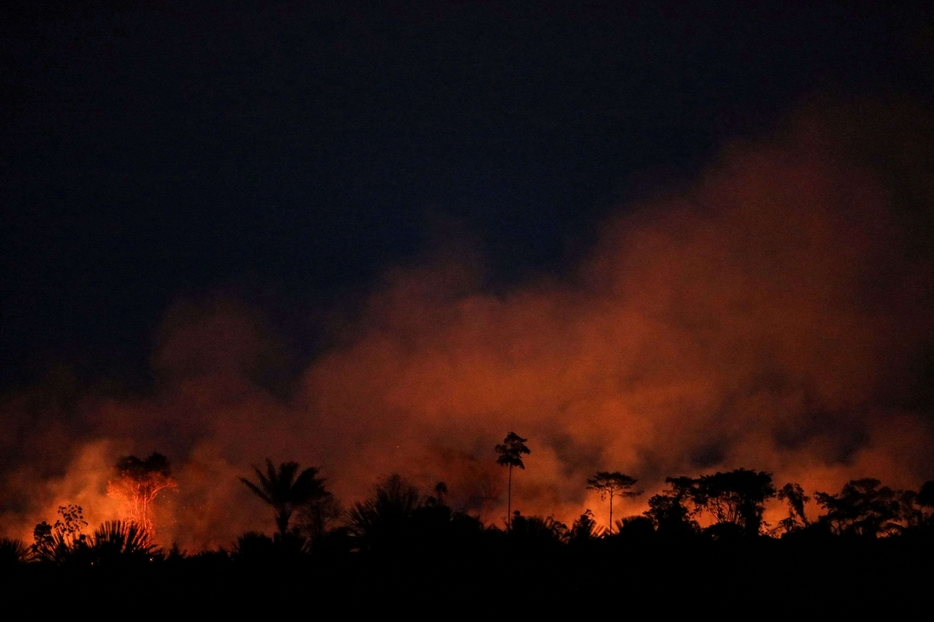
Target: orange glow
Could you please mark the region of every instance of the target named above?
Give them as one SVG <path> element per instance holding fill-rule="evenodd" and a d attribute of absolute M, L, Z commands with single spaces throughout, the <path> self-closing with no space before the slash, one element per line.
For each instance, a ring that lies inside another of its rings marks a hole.
<path fill-rule="evenodd" d="M 147 460 L 141 460 L 133 456 L 122 457 L 117 463 L 114 476 L 107 484 L 107 495 L 121 500 L 124 505 L 125 517 L 143 528 L 148 539 L 155 534 L 153 518 L 153 503 L 158 493 L 163 490 L 177 488 L 177 484 L 170 474 L 167 459 L 159 454 L 152 454 Z"/>
<path fill-rule="evenodd" d="M 609 509 L 585 483 L 598 471 L 620 471 L 638 479 L 642 496 L 616 500 L 614 519 L 641 512 L 667 476 L 704 474 L 743 467 L 771 472 L 777 486 L 796 481 L 807 491 L 837 491 L 849 479 L 872 476 L 895 488 L 915 488 L 934 475 L 931 414 L 912 405 L 934 330 L 930 264 L 909 251 L 907 227 L 892 203 L 890 190 L 863 162 L 863 152 L 810 118 L 770 142 L 731 147 L 685 193 L 634 207 L 603 224 L 597 245 L 569 278 L 532 281 L 501 294 L 487 293 L 476 257 L 430 259 L 407 269 L 392 269 L 358 314 L 334 330 L 331 348 L 306 365 L 295 391 L 275 386 L 263 373 L 282 355 L 280 341 L 252 309 L 221 294 L 180 302 L 169 310 L 152 360 L 159 387 L 152 397 L 121 401 L 84 395 L 76 411 L 82 427 L 33 431 L 21 439 L 34 455 L 59 456 L 42 465 L 21 465 L 6 476 L 5 488 L 30 500 L 28 509 L 0 516 L 0 530 L 29 528 L 56 505 L 106 503 L 103 474 L 118 454 L 113 448 L 99 454 L 95 481 L 87 481 L 86 449 L 109 443 L 124 455 L 141 445 L 173 456 L 179 490 L 148 518 L 157 489 L 112 493 L 131 501 L 133 518 L 158 522 L 164 538 L 190 550 L 228 544 L 240 532 L 269 529 L 269 518 L 237 480 L 265 458 L 320 466 L 328 487 L 346 506 L 363 497 L 377 479 L 396 471 L 429 491 L 439 480 L 448 483 L 450 505 L 502 526 L 505 516 L 506 472 L 496 467 L 494 447 L 511 429 L 530 440 L 526 469 L 513 474 L 513 508 L 572 523 L 587 506 L 606 527 Z M 29 421 L 29 399 L 7 404 L 8 421 Z M 765 516 L 774 525 L 787 511 L 775 503 Z"/>

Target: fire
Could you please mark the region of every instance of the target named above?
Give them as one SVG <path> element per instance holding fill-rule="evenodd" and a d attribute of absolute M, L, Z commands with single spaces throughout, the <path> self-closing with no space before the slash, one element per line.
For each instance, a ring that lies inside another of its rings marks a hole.
<path fill-rule="evenodd" d="M 177 488 L 177 483 L 171 476 L 168 460 L 162 454 L 154 453 L 144 460 L 131 456 L 120 457 L 115 468 L 115 477 L 108 482 L 107 495 L 123 501 L 127 518 L 139 525 L 151 538 L 155 532 L 152 506 L 156 496 L 161 490 Z"/>
<path fill-rule="evenodd" d="M 153 353 L 154 393 L 128 399 L 85 395 L 41 402 L 29 393 L 4 402 L 0 440 L 42 460 L 31 463 L 11 452 L 0 484 L 11 501 L 0 517 L 0 528 L 26 531 L 58 506 L 73 502 L 110 519 L 103 492 L 124 505 L 123 515 L 151 529 L 157 493 L 177 486 L 171 474 L 137 459 L 110 476 L 90 464 L 92 454 L 104 466 L 143 443 L 178 457 L 178 498 L 164 508 L 178 527 L 171 540 L 192 549 L 223 545 L 240 533 L 267 528 L 268 519 L 239 481 L 263 457 L 320 466 L 334 495 L 346 505 L 363 498 L 376 480 L 396 471 L 427 490 L 444 480 L 451 504 L 503 525 L 508 500 L 507 474 L 497 468 L 494 447 L 508 430 L 519 430 L 534 450 L 512 489 L 513 508 L 571 523 L 588 506 L 602 526 L 609 523 L 608 507 L 586 483 L 595 473 L 619 471 L 638 479 L 643 495 L 614 505 L 614 518 L 640 513 L 668 476 L 698 475 L 743 468 L 772 472 L 776 486 L 797 481 L 807 494 L 839 490 L 850 479 L 874 477 L 898 489 L 913 489 L 934 475 L 930 360 L 934 338 L 934 283 L 927 229 L 912 224 L 886 176 L 884 156 L 836 136 L 821 136 L 812 123 L 771 140 L 732 148 L 687 191 L 627 210 L 604 224 L 591 253 L 563 276 L 528 281 L 495 293 L 484 289 L 476 261 L 449 257 L 391 271 L 353 317 L 328 333 L 330 347 L 306 362 L 298 378 L 276 366 L 286 349 L 255 308 L 219 293 L 179 301 L 168 310 Z M 897 172 L 890 176 L 932 205 L 934 190 Z M 911 137 L 892 133 L 885 142 L 911 154 Z M 774 524 L 788 514 L 778 503 L 764 518 Z M 89 452 L 95 443 L 112 443 L 113 451 Z M 857 134 L 866 114 L 850 127 Z"/>

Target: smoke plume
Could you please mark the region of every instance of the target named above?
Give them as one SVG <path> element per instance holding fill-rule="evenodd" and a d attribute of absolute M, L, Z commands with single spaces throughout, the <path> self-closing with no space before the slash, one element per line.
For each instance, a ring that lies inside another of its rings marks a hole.
<path fill-rule="evenodd" d="M 495 294 L 485 288 L 480 262 L 441 256 L 404 268 L 391 269 L 357 314 L 342 325 L 328 348 L 308 364 L 292 392 L 275 391 L 265 379 L 282 343 L 248 306 L 219 294 L 177 304 L 168 312 L 152 363 L 158 382 L 153 394 L 132 399 L 82 395 L 60 398 L 47 386 L 6 398 L 3 437 L 8 444 L 2 486 L 5 505 L 0 530 L 20 536 L 63 503 L 82 503 L 89 520 L 104 520 L 114 508 L 104 495 L 108 470 L 120 454 L 162 452 L 172 459 L 179 488 L 157 499 L 159 540 L 191 549 L 228 544 L 245 529 L 272 531 L 272 514 L 238 480 L 267 458 L 321 467 L 329 488 L 346 504 L 364 497 L 377 479 L 397 471 L 426 489 L 445 480 L 451 505 L 501 524 L 505 514 L 505 470 L 495 464 L 494 446 L 511 430 L 530 440 L 525 469 L 514 473 L 513 508 L 570 521 L 589 506 L 605 524 L 607 507 L 585 483 L 598 470 L 621 471 L 638 479 L 645 493 L 614 513 L 639 512 L 666 477 L 742 467 L 773 472 L 777 484 L 798 481 L 807 490 L 837 491 L 850 478 L 874 476 L 895 487 L 915 488 L 934 475 L 932 444 L 932 291 L 928 211 L 934 194 L 919 161 L 930 149 L 906 119 L 903 107 L 868 122 L 859 106 L 827 113 L 803 112 L 778 137 L 729 146 L 688 189 L 625 207 L 601 225 L 599 243 L 568 277 L 541 279 Z"/>

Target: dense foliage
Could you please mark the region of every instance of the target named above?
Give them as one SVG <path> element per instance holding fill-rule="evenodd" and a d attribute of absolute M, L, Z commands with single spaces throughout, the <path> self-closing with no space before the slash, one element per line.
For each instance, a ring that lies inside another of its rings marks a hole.
<path fill-rule="evenodd" d="M 368 498 L 343 511 L 314 468 L 301 469 L 294 461 L 275 465 L 267 459 L 266 470 L 255 469 L 258 482 L 240 480 L 273 510 L 276 530 L 272 536 L 256 532 L 244 533 L 228 548 L 196 552 L 158 549 L 149 530 L 133 520 L 110 521 L 89 533 L 81 506 L 60 506 L 58 520 L 36 524 L 33 544 L 7 538 L 0 540 L 0 568 L 18 569 L 24 581 L 71 581 L 78 577 L 106 577 L 107 582 L 142 575 L 170 584 L 178 594 L 192 588 L 194 577 L 229 591 L 252 580 L 280 589 L 280 583 L 313 577 L 333 596 L 351 594 L 352 598 L 417 583 L 442 593 L 494 593 L 496 589 L 484 579 L 491 572 L 508 571 L 514 584 L 545 599 L 568 598 L 594 589 L 615 590 L 618 580 L 639 584 L 648 592 L 670 586 L 709 599 L 719 577 L 734 587 L 755 595 L 765 579 L 782 590 L 806 591 L 818 585 L 834 594 L 851 593 L 875 566 L 904 569 L 887 575 L 887 589 L 915 589 L 931 578 L 930 561 L 934 548 L 934 482 L 925 482 L 918 491 L 893 490 L 870 478 L 849 481 L 839 493 L 814 492 L 813 499 L 795 482 L 776 488 L 770 473 L 745 469 L 666 479 L 666 489 L 648 499 L 648 511 L 613 522 L 612 528 L 600 526 L 589 508 L 569 527 L 554 517 L 529 516 L 514 510 L 506 530 L 447 504 L 448 487 L 441 481 L 428 494 L 396 473 L 377 482 Z M 608 497 L 634 494 L 635 477 L 602 470 L 588 480 L 588 487 Z M 773 525 L 763 519 L 766 502 L 785 504 L 788 516 Z M 914 563 L 928 569 L 915 575 L 907 570 Z M 818 516 L 807 516 L 815 505 L 825 510 Z M 874 590 L 883 584 L 875 577 Z"/>

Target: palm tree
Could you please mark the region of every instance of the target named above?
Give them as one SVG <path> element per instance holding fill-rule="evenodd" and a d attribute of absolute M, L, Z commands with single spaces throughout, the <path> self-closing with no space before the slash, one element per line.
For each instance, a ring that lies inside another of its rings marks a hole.
<path fill-rule="evenodd" d="M 349 531 L 356 541 L 359 549 L 371 549 L 395 545 L 404 545 L 406 538 L 414 529 L 413 520 L 418 512 L 425 507 L 425 501 L 417 488 L 397 473 L 377 483 L 370 498 L 362 502 L 355 503 L 348 514 Z"/>
<path fill-rule="evenodd" d="M 94 533 L 90 547 L 90 553 L 93 560 L 100 565 L 113 565 L 131 563 L 142 563 L 151 561 L 157 556 L 162 556 L 161 552 L 154 543 L 149 533 L 140 525 L 134 522 L 117 520 L 104 522 Z"/>
<path fill-rule="evenodd" d="M 508 466 L 509 470 L 507 512 L 507 532 L 511 527 L 511 492 L 512 470 L 514 466 L 524 469 L 524 464 L 521 457 L 522 454 L 531 454 L 525 443 L 527 439 L 519 437 L 516 433 L 510 432 L 505 438 L 503 444 L 497 444 L 494 449 L 499 455 L 497 462 L 498 465 Z"/>
<path fill-rule="evenodd" d="M 30 547 L 21 540 L 8 538 L 0 538 L 0 569 L 11 569 L 16 566 L 31 560 L 33 556 Z"/>
<path fill-rule="evenodd" d="M 288 533 L 290 519 L 294 511 L 302 506 L 324 498 L 330 495 L 324 488 L 324 480 L 317 477 L 318 469 L 314 467 L 307 468 L 299 473 L 299 465 L 295 462 L 284 462 L 276 469 L 271 460 L 267 458 L 265 475 L 259 468 L 253 466 L 260 483 L 256 484 L 244 478 L 239 478 L 251 491 L 273 508 L 275 520 L 280 536 L 284 538 Z"/>

